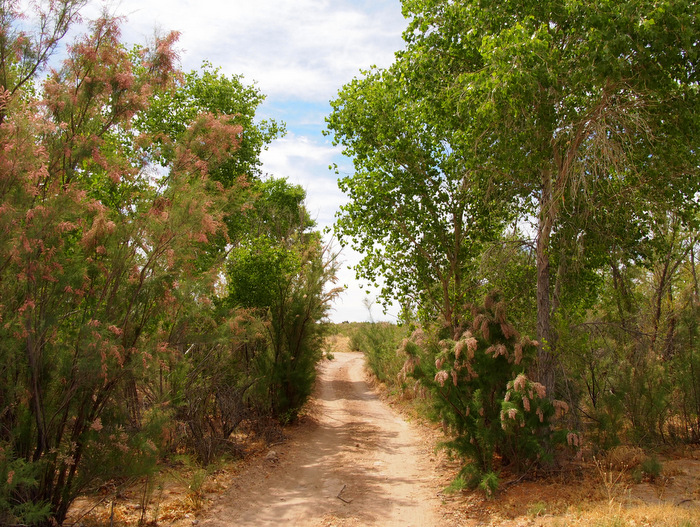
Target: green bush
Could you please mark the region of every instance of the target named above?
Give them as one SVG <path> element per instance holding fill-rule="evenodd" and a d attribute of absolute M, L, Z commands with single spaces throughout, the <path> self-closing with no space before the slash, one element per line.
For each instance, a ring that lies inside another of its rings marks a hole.
<path fill-rule="evenodd" d="M 239 248 L 229 263 L 229 302 L 257 312 L 264 328 L 266 345 L 264 350 L 256 355 L 254 362 L 254 374 L 256 381 L 253 391 L 253 405 L 262 413 L 268 412 L 286 422 L 294 420 L 313 389 L 317 362 L 322 358 L 323 340 L 328 325 L 324 321 L 331 300 L 338 290 L 324 291 L 325 286 L 335 275 L 335 264 L 327 258 L 327 249 L 321 245 L 320 236 L 310 235 L 304 246 L 289 248 L 272 239 L 258 238 L 248 246 Z"/>
<path fill-rule="evenodd" d="M 403 357 L 396 352 L 406 334 L 406 329 L 387 322 L 360 324 L 351 335 L 350 346 L 353 351 L 362 351 L 366 356 L 368 365 L 373 374 L 382 382 L 390 384 L 395 384 L 404 362 Z"/>
<path fill-rule="evenodd" d="M 667 367 L 654 357 L 640 361 L 636 364 L 623 364 L 619 370 L 620 374 L 618 393 L 625 408 L 627 417 L 631 424 L 629 440 L 634 444 L 647 445 L 656 445 L 662 440 L 666 423 L 669 416 L 669 400 L 671 388 L 667 374 Z"/>
<path fill-rule="evenodd" d="M 700 354 L 693 346 L 695 341 L 691 340 L 690 344 L 680 351 L 668 364 L 669 376 L 673 391 L 670 397 L 671 406 L 675 412 L 674 419 L 670 420 L 673 424 L 668 423 L 667 428 L 669 432 L 669 441 L 681 441 L 689 443 L 700 443 Z"/>
<path fill-rule="evenodd" d="M 32 502 L 30 491 L 38 487 L 37 472 L 37 466 L 20 458 L 15 458 L 10 445 L 6 444 L 0 444 L 0 525 L 22 524 L 31 525 L 44 521 L 49 517 L 51 510 L 50 502 Z"/>
<path fill-rule="evenodd" d="M 636 483 L 640 483 L 644 480 L 655 481 L 661 474 L 663 470 L 663 466 L 654 455 L 643 460 L 641 464 L 632 471 L 632 478 Z"/>

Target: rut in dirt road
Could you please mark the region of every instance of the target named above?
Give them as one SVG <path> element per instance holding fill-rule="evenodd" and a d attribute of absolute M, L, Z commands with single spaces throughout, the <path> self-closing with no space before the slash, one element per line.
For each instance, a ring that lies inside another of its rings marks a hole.
<path fill-rule="evenodd" d="M 435 484 L 434 467 L 430 460 L 432 445 L 424 441 L 415 429 L 375 396 L 365 380 L 364 358 L 361 353 L 335 353 L 335 359 L 321 365 L 315 396 L 311 404 L 311 423 L 300 427 L 286 444 L 276 447 L 279 458 L 275 461 L 263 460 L 242 473 L 202 523 L 209 526 L 284 525 L 312 526 L 331 525 L 430 526 L 439 524 L 439 485 Z"/>

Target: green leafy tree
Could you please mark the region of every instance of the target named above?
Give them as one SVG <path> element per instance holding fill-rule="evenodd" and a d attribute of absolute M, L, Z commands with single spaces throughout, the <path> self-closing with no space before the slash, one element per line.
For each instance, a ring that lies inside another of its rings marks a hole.
<path fill-rule="evenodd" d="M 412 218 L 402 207 L 402 198 L 418 206 L 423 195 L 393 184 L 410 176 L 417 186 L 433 179 L 428 167 L 449 174 L 436 157 L 423 152 L 444 152 L 444 157 L 462 161 L 456 174 L 480 174 L 481 185 L 471 185 L 476 203 L 484 204 L 488 218 L 494 188 L 510 211 L 526 213 L 535 217 L 537 332 L 540 344 L 537 377 L 551 393 L 555 385 L 556 336 L 552 320 L 564 298 L 564 290 L 557 287 L 556 278 L 564 275 L 571 258 L 554 258 L 558 251 L 556 234 L 575 216 L 581 233 L 604 234 L 594 223 L 581 223 L 580 218 L 594 216 L 595 211 L 622 206 L 642 217 L 647 204 L 662 201 L 684 212 L 697 193 L 697 42 L 698 6 L 692 2 L 542 2 L 522 1 L 503 3 L 405 0 L 404 12 L 411 20 L 404 37 L 407 45 L 387 71 L 370 73 L 343 88 L 328 124 L 355 159 L 357 173 L 340 184 L 352 198 L 339 222 L 340 232 L 355 237 L 357 247 L 377 256 L 376 270 L 390 265 L 376 246 L 392 247 L 386 217 L 377 202 L 393 203 L 400 225 Z M 440 232 L 428 219 L 407 241 L 428 239 Z M 445 246 L 427 252 L 431 259 L 451 257 Z M 434 185 L 425 192 L 441 203 L 449 203 Z M 371 221 L 372 228 L 353 225 L 353 214 Z M 640 230 L 623 230 L 626 240 Z M 383 191 L 385 185 L 394 185 L 394 194 Z M 371 278 L 374 272 L 360 268 L 360 272 Z M 363 197 L 374 190 L 378 200 Z M 437 207 L 426 207 L 443 219 Z M 411 269 L 419 277 L 421 269 Z"/>
<path fill-rule="evenodd" d="M 476 282 L 472 276 L 476 257 L 484 243 L 497 237 L 507 217 L 497 187 L 489 188 L 482 169 L 471 152 L 458 149 L 459 133 L 443 125 L 443 113 L 411 96 L 411 86 L 406 83 L 405 64 L 398 63 L 387 71 L 372 71 L 346 85 L 332 104 L 333 112 L 327 120 L 329 130 L 334 133 L 335 142 L 345 147 L 344 153 L 353 158 L 356 172 L 339 180 L 339 187 L 350 196 L 350 202 L 342 207 L 336 225 L 341 243 L 349 243 L 364 256 L 356 268 L 357 273 L 375 283 L 381 278 L 384 282 L 382 293 L 384 300 L 396 299 L 408 311 L 416 310 L 424 321 L 440 316 L 446 324 L 456 329 L 460 326 L 460 314 Z"/>
<path fill-rule="evenodd" d="M 319 233 L 308 232 L 313 225 L 303 204 L 305 193 L 298 185 L 291 185 L 284 180 L 269 180 L 256 185 L 260 196 L 248 220 L 253 229 L 249 230 L 249 239 L 232 251 L 228 265 L 228 304 L 254 310 L 264 323 L 267 335 L 267 349 L 256 356 L 258 377 L 257 388 L 264 411 L 270 411 L 285 420 L 293 419 L 310 394 L 315 376 L 315 367 L 322 354 L 323 322 L 332 300 L 341 289 L 326 290 L 326 285 L 336 280 L 337 263 L 329 248 L 323 246 Z"/>
<path fill-rule="evenodd" d="M 154 157 L 162 161 L 168 160 L 172 155 L 172 145 L 186 130 L 188 124 L 198 115 L 204 112 L 226 117 L 230 123 L 241 127 L 239 148 L 236 155 L 211 171 L 211 178 L 229 187 L 240 177 L 257 178 L 261 176 L 260 154 L 270 142 L 285 132 L 284 125 L 273 120 L 256 121 L 255 113 L 266 97 L 253 85 L 246 85 L 241 75 L 226 76 L 205 60 L 200 69 L 186 73 L 165 89 L 154 92 L 148 111 L 140 116 L 137 126 L 141 129 L 160 134 L 160 140 L 152 145 Z"/>
<path fill-rule="evenodd" d="M 162 89 L 154 90 L 150 98 L 148 108 L 135 119 L 135 128 L 146 133 L 154 139 L 146 148 L 150 158 L 155 162 L 166 166 L 173 161 L 178 143 L 187 131 L 189 124 L 200 115 L 209 114 L 230 126 L 238 146 L 235 156 L 220 157 L 214 164 L 209 159 L 207 169 L 213 193 L 219 187 L 229 192 L 224 214 L 227 230 L 208 240 L 199 252 L 199 265 L 202 270 L 209 268 L 226 255 L 231 244 L 238 244 L 247 234 L 250 227 L 242 210 L 252 208 L 260 196 L 254 187 L 260 183 L 261 171 L 260 155 L 270 142 L 285 133 L 284 124 L 271 120 L 256 120 L 255 113 L 266 97 L 253 85 L 246 85 L 241 75 L 226 76 L 208 62 L 203 62 L 201 69 L 184 74 Z M 142 53 L 137 47 L 133 54 Z"/>

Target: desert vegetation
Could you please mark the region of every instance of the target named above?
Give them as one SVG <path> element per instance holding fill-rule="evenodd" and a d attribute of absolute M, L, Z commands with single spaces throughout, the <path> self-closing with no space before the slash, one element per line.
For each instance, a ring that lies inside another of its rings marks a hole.
<path fill-rule="evenodd" d="M 652 480 L 662 473 L 656 450 L 700 443 L 699 133 L 698 44 L 700 9 L 694 1 L 513 1 L 402 0 L 409 26 L 391 67 L 369 69 L 340 89 L 327 119 L 328 134 L 354 162 L 355 172 L 342 174 L 338 183 L 349 199 L 337 216 L 337 238 L 362 254 L 357 276 L 382 286 L 379 301 L 400 306 L 400 325 L 376 322 L 351 327 L 351 348 L 366 352 L 371 370 L 397 394 L 411 394 L 445 430 L 444 447 L 458 459 L 452 489 L 479 488 L 488 496 L 499 495 L 505 471 L 521 475 L 546 472 L 582 455 L 608 460 L 618 452 L 636 453 L 628 466 L 631 480 Z M 264 93 L 205 61 L 197 71 L 181 71 L 176 50 L 177 33 L 162 33 L 143 45 L 128 45 L 121 40 L 121 20 L 107 14 L 85 23 L 83 34 L 74 36 L 85 0 L 62 0 L 28 3 L 0 0 L 0 524 L 61 526 L 75 500 L 86 491 L 138 481 L 142 484 L 141 524 L 154 489 L 152 474 L 167 461 L 184 466 L 192 504 L 201 504 L 203 483 L 221 457 L 241 455 L 243 436 L 274 436 L 278 425 L 293 422 L 311 393 L 319 359 L 333 355 L 323 342 L 339 261 L 305 207 L 305 189 L 262 172 L 260 151 L 286 132 L 284 123 L 256 118 Z M 614 492 L 622 470 L 596 465 L 602 481 Z M 547 506 L 533 503 L 532 516 Z"/>
<path fill-rule="evenodd" d="M 312 388 L 326 310 L 337 291 L 327 289 L 337 266 L 304 207 L 305 190 L 284 180 L 261 175 L 259 155 L 263 147 L 284 132 L 283 124 L 254 118 L 264 96 L 256 89 L 206 63 L 198 71 L 180 72 L 175 51 L 178 34 L 168 32 L 146 45 L 127 48 L 120 39 L 120 20 L 107 16 L 89 22 L 87 32 L 65 47 L 61 40 L 77 21 L 84 1 L 41 2 L 35 17 L 26 19 L 18 2 L 0 2 L 0 330 L 0 524 L 60 525 L 78 494 L 101 484 L 150 474 L 163 459 L 179 455 L 204 468 L 219 456 L 240 452 L 235 433 L 243 426 L 252 431 L 267 420 L 292 421 Z M 65 57 L 48 61 L 61 48 Z M 38 20 L 38 28 L 27 28 L 28 20 Z"/>

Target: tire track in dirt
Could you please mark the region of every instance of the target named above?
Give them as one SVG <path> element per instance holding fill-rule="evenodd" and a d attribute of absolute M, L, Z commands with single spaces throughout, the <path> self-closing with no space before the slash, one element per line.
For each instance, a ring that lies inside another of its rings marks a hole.
<path fill-rule="evenodd" d="M 437 493 L 440 489 L 430 457 L 431 447 L 411 425 L 393 411 L 372 392 L 365 378 L 363 354 L 339 351 L 333 361 L 324 362 L 320 367 L 316 390 L 306 423 L 297 428 L 285 444 L 273 448 L 278 453 L 275 461 L 259 459 L 237 476 L 230 488 L 212 508 L 201 524 L 209 527 L 283 525 L 312 526 L 350 525 L 425 526 L 438 525 L 440 517 Z"/>

